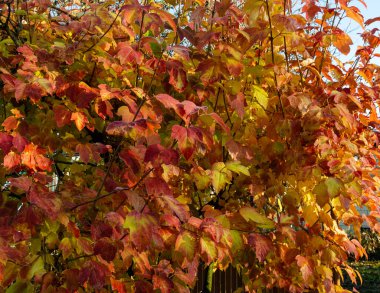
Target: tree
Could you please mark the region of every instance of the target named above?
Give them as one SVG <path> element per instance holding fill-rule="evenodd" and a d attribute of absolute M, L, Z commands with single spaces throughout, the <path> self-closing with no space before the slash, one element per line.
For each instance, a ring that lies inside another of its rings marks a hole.
<path fill-rule="evenodd" d="M 101 2 L 93 1 L 5 0 L 0 3 L 1 40 L 0 44 L 2 128 L 0 134 L 1 187 L 0 210 L 0 285 L 11 292 L 33 291 L 50 292 L 85 291 L 116 292 L 187 292 L 195 284 L 199 262 L 222 270 L 233 264 L 241 273 L 247 292 L 266 287 L 281 287 L 296 293 L 310 289 L 322 292 L 345 292 L 339 284 L 344 270 L 354 282 L 357 274 L 348 264 L 350 254 L 359 259 L 366 254 L 360 243 L 360 226 L 365 220 L 373 230 L 380 234 L 377 160 L 379 139 L 378 128 L 379 66 L 370 63 L 380 39 L 377 30 L 365 30 L 367 25 L 380 19 L 364 21 L 359 9 L 350 0 L 293 2 L 276 0 L 219 1 L 189 0 Z M 343 63 L 337 54 L 349 54 L 352 39 L 339 25 L 343 18 L 349 18 L 363 26 L 363 46 L 357 48 L 355 61 Z M 357 239 L 350 240 L 340 226 L 341 222 L 352 227 Z M 371 212 L 366 217 L 356 210 L 365 205 Z"/>

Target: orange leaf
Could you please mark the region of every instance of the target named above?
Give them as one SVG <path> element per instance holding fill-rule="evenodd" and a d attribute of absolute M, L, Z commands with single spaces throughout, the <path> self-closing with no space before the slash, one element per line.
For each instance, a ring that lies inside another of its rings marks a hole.
<path fill-rule="evenodd" d="M 75 112 L 71 114 L 71 120 L 74 121 L 76 126 L 79 131 L 83 130 L 83 129 L 89 121 L 88 120 L 85 114 L 81 112 Z"/>
<path fill-rule="evenodd" d="M 26 145 L 24 150 L 21 155 L 21 158 L 22 164 L 35 171 L 41 170 L 44 171 L 50 171 L 51 169 L 51 165 L 52 161 L 43 155 L 47 152 L 32 143 L 27 145 Z"/>

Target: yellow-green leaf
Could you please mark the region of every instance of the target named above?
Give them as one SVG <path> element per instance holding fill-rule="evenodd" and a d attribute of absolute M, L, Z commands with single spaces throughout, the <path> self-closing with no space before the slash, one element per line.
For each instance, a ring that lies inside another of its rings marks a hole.
<path fill-rule="evenodd" d="M 258 227 L 266 229 L 272 229 L 275 227 L 275 223 L 270 219 L 256 211 L 253 207 L 245 207 L 240 209 L 240 215 L 247 221 L 251 221 L 255 223 Z"/>

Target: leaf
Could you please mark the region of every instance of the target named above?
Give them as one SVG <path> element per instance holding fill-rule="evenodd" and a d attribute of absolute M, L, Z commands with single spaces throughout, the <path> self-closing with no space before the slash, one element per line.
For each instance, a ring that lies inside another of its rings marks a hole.
<path fill-rule="evenodd" d="M 100 289 L 106 284 L 107 280 L 111 274 L 107 266 L 101 263 L 94 261 L 87 261 L 84 266 L 84 268 L 82 274 L 84 274 L 86 281 L 88 278 L 89 285 L 93 287 L 96 291 Z"/>
<path fill-rule="evenodd" d="M 347 7 L 349 6 L 343 5 L 342 6 L 342 7 L 345 11 L 348 17 L 355 21 L 364 29 L 364 20 L 363 16 L 360 12 L 360 11 L 357 7 L 353 6 Z"/>
<path fill-rule="evenodd" d="M 195 255 L 196 251 L 196 241 L 194 236 L 188 231 L 182 231 L 177 237 L 175 244 L 175 252 L 176 252 L 180 253 L 182 257 L 178 259 L 182 259 L 182 266 L 192 261 Z"/>
<path fill-rule="evenodd" d="M 187 205 L 182 204 L 176 199 L 171 196 L 167 195 L 163 195 L 161 198 L 175 214 L 181 221 L 181 222 L 185 222 L 189 219 L 190 215 L 189 213 L 189 209 Z"/>
<path fill-rule="evenodd" d="M 82 161 L 87 164 L 88 163 L 92 160 L 96 162 L 98 162 L 101 160 L 100 153 L 104 153 L 107 152 L 107 148 L 105 146 L 102 150 L 102 144 L 93 144 L 87 143 L 85 144 L 78 144 L 75 149 L 79 154 Z"/>
<path fill-rule="evenodd" d="M 9 116 L 3 121 L 2 125 L 7 132 L 17 129 L 18 125 L 18 119 L 14 116 Z"/>
<path fill-rule="evenodd" d="M 169 108 L 174 109 L 178 116 L 180 116 L 186 123 L 187 126 L 188 124 L 191 116 L 203 110 L 204 111 L 208 108 L 204 107 L 200 107 L 190 101 L 186 101 L 180 102 L 175 99 L 169 95 L 165 94 L 158 94 L 157 96 L 156 94 L 156 99 L 160 101 L 166 108 Z"/>
<path fill-rule="evenodd" d="M 239 161 L 230 161 L 225 164 L 226 168 L 234 172 L 239 174 L 243 174 L 247 176 L 250 176 L 250 173 L 248 168 L 242 165 L 241 164 Z"/>
<path fill-rule="evenodd" d="M 72 113 L 65 107 L 61 105 L 55 105 L 53 109 L 55 119 L 57 126 L 58 127 L 62 127 L 66 125 L 69 125 L 71 121 L 71 117 Z"/>
<path fill-rule="evenodd" d="M 13 146 L 17 149 L 18 152 L 24 152 L 22 151 L 26 148 L 24 147 L 29 143 L 27 139 L 19 134 L 20 133 L 16 133 L 13 138 L 12 141 Z"/>
<path fill-rule="evenodd" d="M 253 94 L 253 95 L 256 99 L 260 106 L 261 106 L 265 109 L 267 108 L 268 104 L 268 93 L 262 88 L 258 86 L 254 85 L 252 86 Z"/>
<path fill-rule="evenodd" d="M 303 278 L 305 282 L 309 282 L 311 279 L 313 275 L 313 268 L 314 266 L 310 260 L 305 257 L 304 257 L 300 255 L 296 256 L 297 264 L 300 268 L 301 273 Z"/>
<path fill-rule="evenodd" d="M 138 213 L 139 212 L 131 212 L 126 216 L 123 227 L 129 230 L 129 237 L 132 242 L 137 248 L 140 251 L 144 250 L 152 246 L 152 238 L 156 228 L 156 219 L 150 215 Z"/>
<path fill-rule="evenodd" d="M 209 113 L 211 114 L 206 114 L 204 115 L 208 115 L 214 119 L 228 135 L 230 134 L 230 128 L 227 126 L 219 115 L 215 113 Z"/>
<path fill-rule="evenodd" d="M 43 188 L 36 185 L 34 185 L 30 190 L 27 196 L 27 198 L 30 203 L 35 205 L 44 211 L 49 218 L 53 219 L 53 220 L 57 218 L 59 213 L 61 210 L 61 201 L 54 192 L 51 192 L 47 191 Z"/>
<path fill-rule="evenodd" d="M 232 174 L 231 172 L 226 166 L 223 162 L 218 162 L 212 165 L 212 175 L 211 173 L 212 178 L 212 184 L 216 193 L 218 194 L 227 184 L 230 184 L 232 178 Z"/>
<path fill-rule="evenodd" d="M 380 21 L 380 17 L 374 17 L 376 18 L 371 18 L 366 20 L 365 23 L 366 26 L 368 26 L 375 22 Z"/>
<path fill-rule="evenodd" d="M 81 131 L 83 130 L 87 123 L 88 124 L 89 122 L 87 116 L 82 112 L 75 112 L 71 114 L 71 116 L 70 120 L 75 122 L 75 124 L 78 130 Z"/>
<path fill-rule="evenodd" d="M 38 259 L 34 260 L 27 273 L 26 279 L 29 280 L 30 280 L 34 277 L 42 276 L 46 271 L 45 268 L 45 264 L 42 257 L 38 257 L 36 258 Z"/>
<path fill-rule="evenodd" d="M 41 170 L 42 171 L 50 171 L 52 162 L 45 155 L 46 151 L 45 151 L 32 143 L 25 146 L 24 150 L 21 154 L 21 160 L 22 164 L 35 171 Z"/>
<path fill-rule="evenodd" d="M 327 187 L 327 191 L 330 196 L 330 197 L 334 197 L 338 196 L 342 187 L 341 183 L 335 178 L 331 177 L 330 177 L 325 180 L 325 184 Z"/>
<path fill-rule="evenodd" d="M 210 238 L 206 237 L 202 237 L 200 240 L 200 251 L 202 259 L 205 263 L 206 265 L 210 265 L 217 257 L 217 250 L 215 244 Z"/>
<path fill-rule="evenodd" d="M 169 24 L 170 28 L 175 32 L 173 33 L 177 33 L 177 27 L 176 23 L 173 18 L 174 18 L 173 15 L 172 15 L 166 11 L 165 11 L 161 9 L 153 9 L 153 11 L 157 13 L 163 21 L 164 21 Z"/>
<path fill-rule="evenodd" d="M 265 216 L 257 212 L 254 208 L 250 207 L 244 207 L 239 210 L 240 215 L 247 221 L 251 221 L 255 223 L 258 227 L 265 229 L 271 229 L 275 228 L 275 223 L 271 220 Z"/>
<path fill-rule="evenodd" d="M 270 251 L 272 251 L 274 247 L 272 242 L 268 237 L 258 234 L 251 234 L 249 235 L 249 239 L 248 241 L 251 246 L 253 246 L 254 250 L 255 250 L 256 256 L 260 262 L 263 262 L 266 258 Z"/>
<path fill-rule="evenodd" d="M 187 85 L 187 76 L 186 72 L 183 68 L 183 66 L 181 62 L 174 60 L 166 62 L 166 65 L 168 69 L 169 77 L 169 83 L 174 87 L 176 91 L 180 92 L 180 93 L 184 91 Z"/>
<path fill-rule="evenodd" d="M 24 191 L 29 191 L 33 183 L 33 181 L 29 178 L 25 176 L 21 176 L 21 177 L 14 178 L 10 178 L 8 179 L 12 187 L 13 186 L 19 188 Z"/>
<path fill-rule="evenodd" d="M 186 128 L 178 125 L 174 125 L 172 128 L 171 138 L 175 139 L 178 141 L 178 145 L 181 152 L 188 161 L 192 156 L 195 150 L 196 144 L 195 146 L 196 141 L 201 141 L 201 138 L 198 132 L 192 131 L 191 128 Z"/>
<path fill-rule="evenodd" d="M 2 132 L 0 132 L 0 147 L 3 152 L 3 154 L 7 154 L 11 149 L 13 145 L 13 136 L 10 135 Z"/>
<path fill-rule="evenodd" d="M 112 242 L 110 238 L 101 238 L 95 243 L 94 250 L 94 254 L 97 255 L 99 254 L 105 261 L 110 262 L 115 258 L 117 251 L 117 249 Z"/>
<path fill-rule="evenodd" d="M 154 274 L 152 278 L 153 284 L 153 289 L 158 290 L 163 293 L 168 293 L 173 292 L 174 286 L 173 282 L 167 277 Z"/>
<path fill-rule="evenodd" d="M 349 54 L 350 50 L 350 47 L 353 43 L 350 37 L 344 32 L 336 29 L 334 32 L 333 39 L 333 44 L 341 53 L 345 55 Z"/>
<path fill-rule="evenodd" d="M 6 154 L 3 160 L 4 160 L 3 163 L 4 167 L 8 169 L 12 169 L 20 165 L 21 163 L 21 157 L 19 154 L 12 151 Z"/>
<path fill-rule="evenodd" d="M 310 205 L 303 207 L 303 217 L 307 224 L 307 225 L 312 226 L 317 222 L 319 218 L 317 210 L 315 206 Z"/>
<path fill-rule="evenodd" d="M 320 207 L 324 207 L 325 205 L 325 204 L 329 203 L 330 198 L 329 195 L 325 182 L 321 182 L 315 186 L 313 190 L 313 193 L 316 194 L 316 200 L 318 204 Z"/>

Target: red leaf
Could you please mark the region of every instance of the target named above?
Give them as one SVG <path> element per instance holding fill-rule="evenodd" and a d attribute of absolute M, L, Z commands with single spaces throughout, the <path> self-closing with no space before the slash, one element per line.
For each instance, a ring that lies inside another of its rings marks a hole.
<path fill-rule="evenodd" d="M 27 196 L 28 201 L 33 204 L 40 208 L 52 219 L 56 219 L 61 209 L 61 202 L 54 192 L 49 192 L 45 190 L 46 187 L 43 188 L 37 185 L 33 185 L 29 192 Z"/>
<path fill-rule="evenodd" d="M 99 162 L 101 158 L 99 153 L 98 148 L 95 144 L 85 143 L 87 144 L 78 144 L 76 147 L 76 152 L 78 152 L 82 161 L 87 164 L 90 160 L 92 160 L 96 162 Z"/>
<path fill-rule="evenodd" d="M 54 106 L 53 110 L 56 123 L 58 127 L 62 127 L 71 123 L 71 117 L 72 113 L 65 107 L 61 105 L 56 105 L 58 106 Z"/>
<path fill-rule="evenodd" d="M 12 178 L 7 179 L 10 181 L 12 187 L 13 186 L 19 188 L 25 191 L 29 191 L 30 187 L 31 187 L 33 182 L 32 181 L 30 178 L 23 176 L 22 177 Z"/>
<path fill-rule="evenodd" d="M 36 63 L 38 60 L 33 51 L 29 46 L 25 45 L 22 46 L 17 48 L 17 51 L 23 55 L 23 57 L 30 62 Z"/>
<path fill-rule="evenodd" d="M 164 106 L 164 107 L 174 109 L 178 116 L 180 116 L 186 123 L 186 125 L 188 125 L 190 118 L 191 115 L 198 113 L 198 112 L 203 110 L 203 111 L 207 110 L 207 107 L 203 106 L 198 106 L 192 102 L 187 100 L 182 102 L 180 102 L 175 99 L 169 95 L 165 94 L 158 94 L 157 96 L 156 94 L 156 99 L 160 101 Z"/>
<path fill-rule="evenodd" d="M 80 108 L 89 108 L 90 103 L 97 97 L 99 96 L 99 94 L 98 89 L 92 88 L 85 83 L 83 82 L 79 82 L 81 83 L 71 84 L 67 83 L 62 85 L 58 87 L 56 93 L 58 97 L 62 97 L 66 96 Z"/>
<path fill-rule="evenodd" d="M 213 112 L 214 113 L 206 114 L 207 115 L 208 115 L 212 117 L 221 127 L 227 134 L 230 134 L 230 128 L 226 125 L 221 117 L 217 114 Z"/>
<path fill-rule="evenodd" d="M 147 192 L 148 195 L 156 196 L 157 197 L 163 195 L 172 195 L 172 191 L 170 190 L 169 186 L 163 179 L 156 177 L 145 178 L 145 185 Z"/>
<path fill-rule="evenodd" d="M 101 99 L 97 99 L 95 103 L 95 111 L 104 121 L 107 117 L 113 118 L 113 111 L 112 113 L 113 108 L 110 102 L 108 101 L 102 101 Z"/>
<path fill-rule="evenodd" d="M 158 94 L 154 97 L 163 104 L 165 108 L 169 108 L 176 109 L 176 108 L 179 103 L 179 101 L 175 99 L 171 96 L 167 94 Z"/>
<path fill-rule="evenodd" d="M 3 153 L 3 154 L 7 154 L 11 149 L 13 144 L 13 136 L 10 135 L 2 132 L 0 132 L 0 148 L 2 149 Z"/>
<path fill-rule="evenodd" d="M 317 13 L 321 11 L 321 9 L 319 6 L 315 5 L 315 0 L 307 0 L 303 2 L 306 2 L 302 8 L 302 12 L 305 12 L 307 20 L 310 20 L 314 18 Z"/>
<path fill-rule="evenodd" d="M 173 291 L 174 285 L 173 283 L 168 277 L 156 275 L 153 275 L 152 282 L 153 280 L 153 289 L 158 290 L 163 293 L 169 293 Z"/>
<path fill-rule="evenodd" d="M 64 277 L 65 283 L 67 287 L 67 291 L 68 290 L 71 292 L 77 290 L 80 284 L 79 277 L 80 279 L 80 271 L 77 269 L 68 269 L 62 272 L 62 273 Z"/>
<path fill-rule="evenodd" d="M 178 231 L 179 231 L 181 224 L 178 218 L 172 215 L 166 214 L 165 214 L 160 217 L 160 223 L 162 226 L 173 227 Z"/>
<path fill-rule="evenodd" d="M 183 67 L 182 63 L 176 60 L 172 60 L 167 62 L 167 66 L 169 74 L 169 83 L 179 92 L 183 92 L 187 85 L 187 80 L 186 73 Z"/>
<path fill-rule="evenodd" d="M 255 252 L 257 257 L 260 262 L 263 262 L 270 251 L 273 250 L 273 246 L 272 241 L 268 238 L 259 234 L 250 234 L 249 237 L 249 244 L 254 247 Z"/>
<path fill-rule="evenodd" d="M 375 22 L 380 21 L 380 17 L 374 17 L 376 18 L 372 18 L 365 21 L 365 25 L 367 26 Z"/>
<path fill-rule="evenodd" d="M 141 167 L 140 164 L 138 155 L 134 154 L 136 153 L 129 149 L 124 149 L 120 151 L 119 156 L 128 167 L 136 174 L 139 172 Z"/>
<path fill-rule="evenodd" d="M 144 162 L 151 162 L 155 165 L 159 166 L 163 163 L 167 165 L 172 164 L 172 165 L 176 165 L 178 164 L 179 156 L 177 152 L 177 151 L 170 149 L 166 149 L 162 146 L 159 144 L 149 145 L 145 153 Z"/>
<path fill-rule="evenodd" d="M 18 152 L 22 152 L 25 148 L 25 146 L 29 143 L 27 139 L 19 134 L 20 133 L 16 133 L 14 137 L 12 142 L 14 147 L 16 148 Z"/>
<path fill-rule="evenodd" d="M 99 290 L 106 284 L 107 280 L 111 274 L 107 266 L 104 265 L 95 261 L 90 261 L 86 262 L 85 267 L 82 271 L 82 278 L 86 280 L 88 279 L 89 285 L 93 287 L 95 290 Z"/>
<path fill-rule="evenodd" d="M 23 82 L 18 79 L 16 79 L 15 82 L 15 98 L 17 102 L 18 102 L 26 97 L 25 93 L 25 89 L 27 85 L 27 84 Z"/>
<path fill-rule="evenodd" d="M 190 216 L 188 206 L 180 203 L 180 202 L 171 196 L 167 195 L 164 195 L 160 197 L 166 204 L 170 209 L 171 211 L 175 213 L 175 214 L 182 222 L 186 222 L 189 218 Z"/>
<path fill-rule="evenodd" d="M 202 140 L 201 133 L 199 133 L 195 128 L 189 127 L 191 128 L 186 128 L 178 125 L 174 125 L 172 128 L 172 132 L 171 136 L 172 138 L 177 140 L 178 141 L 178 145 L 181 152 L 188 161 L 193 154 L 195 150 L 195 145 L 196 141 L 201 142 Z"/>
<path fill-rule="evenodd" d="M 32 143 L 27 145 L 21 155 L 22 164 L 23 164 L 29 168 L 34 170 L 49 171 L 51 170 L 51 164 L 52 164 L 51 160 L 43 155 L 47 152 Z"/>
<path fill-rule="evenodd" d="M 116 246 L 114 246 L 111 239 L 109 238 L 100 238 L 96 243 L 94 247 L 94 254 L 100 254 L 101 257 L 106 261 L 110 262 L 115 258 L 117 251 L 117 250 Z"/>
<path fill-rule="evenodd" d="M 119 50 L 117 54 L 118 59 L 119 58 L 121 66 L 122 65 L 127 65 L 131 67 L 132 65 L 136 64 L 140 64 L 143 60 L 143 54 L 140 52 L 135 50 L 130 46 L 128 42 L 122 42 L 118 44 L 118 48 Z"/>

